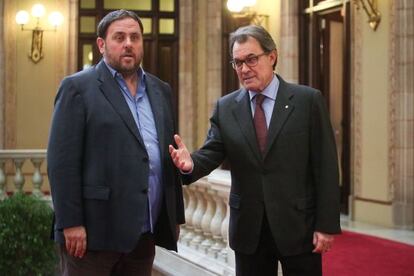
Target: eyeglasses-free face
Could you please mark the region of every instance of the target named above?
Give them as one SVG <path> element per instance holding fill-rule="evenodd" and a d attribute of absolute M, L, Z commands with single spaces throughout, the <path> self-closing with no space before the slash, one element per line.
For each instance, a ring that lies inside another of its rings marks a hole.
<path fill-rule="evenodd" d="M 244 60 L 234 59 L 231 61 L 229 62 L 231 63 L 234 70 L 241 70 L 243 66 L 243 63 L 250 67 L 253 67 L 257 65 L 260 57 L 264 55 L 268 54 L 268 52 L 264 52 L 258 55 L 253 55 L 255 54 L 250 55 L 246 58 Z"/>
<path fill-rule="evenodd" d="M 135 74 L 139 67 L 143 58 L 143 38 L 139 24 L 133 19 L 128 17 L 122 19 L 116 20 L 110 24 L 107 30 L 107 34 L 105 39 L 100 37 L 97 38 L 97 44 L 100 52 L 105 58 L 106 62 L 121 74 Z"/>

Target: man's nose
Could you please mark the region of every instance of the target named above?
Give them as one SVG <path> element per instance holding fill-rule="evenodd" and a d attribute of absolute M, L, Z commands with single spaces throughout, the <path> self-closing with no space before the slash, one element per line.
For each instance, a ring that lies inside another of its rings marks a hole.
<path fill-rule="evenodd" d="M 132 44 L 132 42 L 131 38 L 127 37 L 125 40 L 125 45 L 126 47 L 130 47 Z"/>
<path fill-rule="evenodd" d="M 243 62 L 241 67 L 240 70 L 242 72 L 247 72 L 251 69 L 250 68 L 245 62 Z"/>

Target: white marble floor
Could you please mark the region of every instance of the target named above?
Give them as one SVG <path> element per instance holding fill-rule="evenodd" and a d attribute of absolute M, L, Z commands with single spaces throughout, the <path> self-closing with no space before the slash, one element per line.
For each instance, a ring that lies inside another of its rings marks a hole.
<path fill-rule="evenodd" d="M 348 230 L 354 232 L 375 236 L 396 241 L 412 245 L 414 245 L 414 230 L 404 230 L 388 228 L 361 222 L 351 221 L 348 216 L 341 215 L 341 226 L 343 230 Z"/>

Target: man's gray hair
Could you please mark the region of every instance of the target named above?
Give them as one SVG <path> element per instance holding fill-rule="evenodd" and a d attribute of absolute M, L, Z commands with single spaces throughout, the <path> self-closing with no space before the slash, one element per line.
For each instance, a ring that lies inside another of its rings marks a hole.
<path fill-rule="evenodd" d="M 229 45 L 230 55 L 232 58 L 233 47 L 236 42 L 241 43 L 246 42 L 249 37 L 251 37 L 258 41 L 260 45 L 264 52 L 269 53 L 274 50 L 276 51 L 276 45 L 270 34 L 263 27 L 255 25 L 244 26 L 239 28 L 235 31 L 230 34 L 229 39 Z M 275 69 L 276 64 L 275 62 L 274 67 Z"/>

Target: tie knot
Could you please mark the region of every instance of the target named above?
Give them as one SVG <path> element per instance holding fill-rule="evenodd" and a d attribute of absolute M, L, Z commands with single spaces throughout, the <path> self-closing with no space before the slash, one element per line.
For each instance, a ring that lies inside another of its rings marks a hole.
<path fill-rule="evenodd" d="M 257 105 L 261 106 L 265 98 L 265 96 L 261 94 L 257 94 L 256 97 L 256 105 Z"/>

